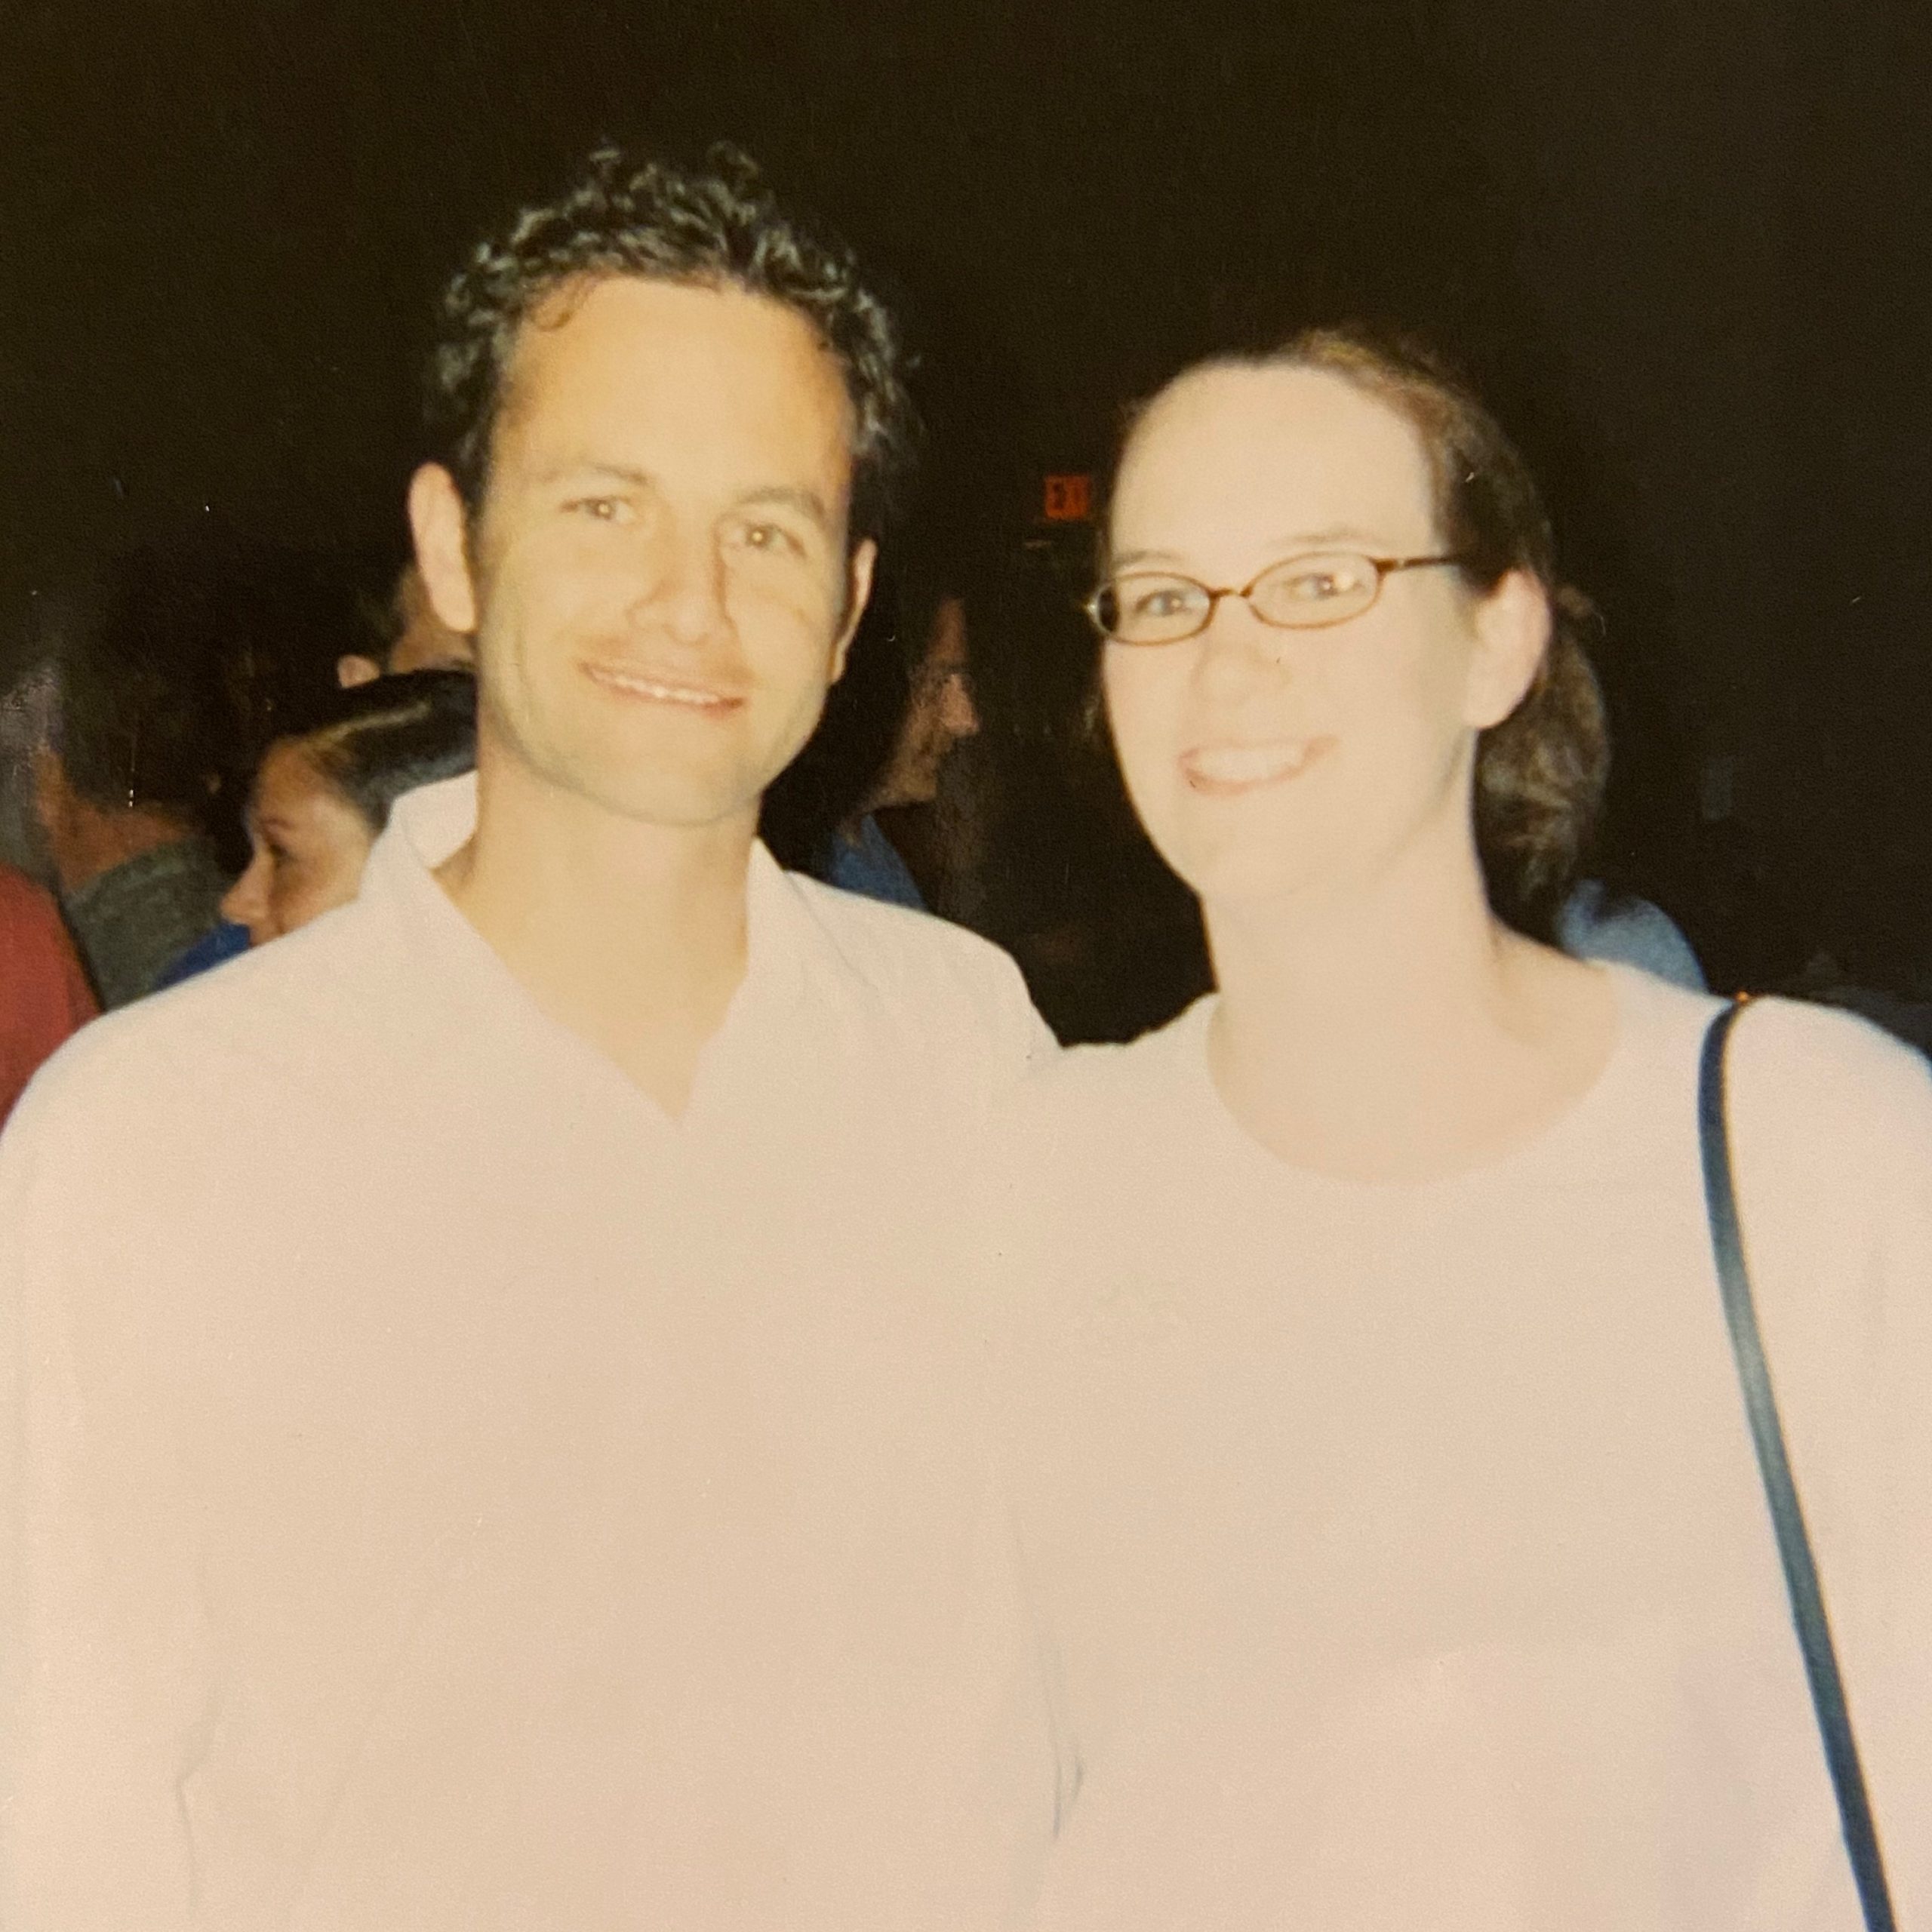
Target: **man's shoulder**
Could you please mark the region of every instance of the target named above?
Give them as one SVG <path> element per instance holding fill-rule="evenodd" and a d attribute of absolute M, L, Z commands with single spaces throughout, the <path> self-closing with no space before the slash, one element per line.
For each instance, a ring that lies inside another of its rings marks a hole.
<path fill-rule="evenodd" d="M 1002 949 L 979 935 L 930 913 L 856 894 L 798 873 L 783 875 L 816 934 L 854 989 L 887 1012 L 923 1025 L 940 1016 L 981 1023 L 1003 1032 L 1043 1032 L 1015 962 Z"/>
<path fill-rule="evenodd" d="M 238 1100 L 251 1086 L 275 1087 L 370 1029 L 371 981 L 380 974 L 371 935 L 351 908 L 171 988 L 109 1013 L 78 1032 L 39 1072 L 21 1109 L 21 1130 L 45 1133 L 114 1120 L 129 1128 L 180 1127 L 215 1096 Z"/>

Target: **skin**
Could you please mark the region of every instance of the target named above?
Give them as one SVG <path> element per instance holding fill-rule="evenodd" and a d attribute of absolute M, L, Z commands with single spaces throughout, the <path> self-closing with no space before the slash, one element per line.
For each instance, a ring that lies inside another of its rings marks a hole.
<path fill-rule="evenodd" d="M 971 693 L 964 606 L 957 598 L 946 598 L 935 612 L 926 652 L 913 683 L 911 699 L 894 755 L 868 810 L 928 804 L 937 796 L 941 771 L 956 743 L 978 733 L 981 724 Z"/>
<path fill-rule="evenodd" d="M 1614 1001 L 1604 976 L 1507 931 L 1488 910 L 1474 837 L 1471 789 L 1478 733 L 1512 711 L 1534 678 L 1550 632 L 1546 598 L 1531 577 L 1512 573 L 1479 598 L 1450 569 L 1392 575 L 1370 611 L 1336 628 L 1296 631 L 1267 626 L 1231 597 L 1198 638 L 1161 648 L 1107 645 L 1103 672 L 1110 720 L 1131 795 L 1155 844 L 1200 897 L 1222 995 L 1210 1057 L 1223 1098 L 1255 1138 L 1294 1164 L 1363 1180 L 1418 1180 L 1479 1164 L 1539 1131 L 1594 1082 L 1612 1045 Z M 1171 567 L 1211 586 L 1243 584 L 1280 558 L 1324 547 L 1400 556 L 1440 549 L 1423 450 L 1404 418 L 1335 375 L 1305 369 L 1211 365 L 1178 378 L 1140 420 L 1117 480 L 1110 541 L 1115 567 Z"/>
<path fill-rule="evenodd" d="M 848 546 L 851 412 L 837 365 L 802 318 L 761 297 L 621 277 L 571 290 L 527 325 L 513 354 L 483 506 L 472 522 L 448 472 L 428 465 L 413 479 L 410 509 L 424 580 L 440 620 L 476 637 L 479 684 L 478 831 L 438 874 L 447 892 L 547 1011 L 609 1053 L 670 1115 L 682 1112 L 703 1045 L 719 1025 L 744 968 L 746 875 L 762 791 L 804 745 L 843 663 L 872 580 L 872 545 Z"/>
<path fill-rule="evenodd" d="M 383 676 L 430 669 L 469 668 L 474 665 L 474 639 L 443 624 L 432 605 L 419 567 L 412 561 L 401 574 L 395 588 L 393 606 L 401 629 L 382 660 L 360 653 L 345 654 L 337 660 L 337 681 L 341 688 L 353 688 Z"/>
<path fill-rule="evenodd" d="M 71 894 L 132 858 L 192 836 L 194 827 L 173 813 L 143 805 L 103 807 L 74 790 L 58 753 L 42 743 L 32 754 L 33 810 L 62 891 Z"/>
<path fill-rule="evenodd" d="M 221 903 L 223 917 L 248 928 L 251 946 L 266 943 L 355 898 L 374 835 L 360 812 L 336 790 L 296 741 L 284 740 L 272 746 L 256 777 L 246 821 L 252 850 L 251 862 Z"/>

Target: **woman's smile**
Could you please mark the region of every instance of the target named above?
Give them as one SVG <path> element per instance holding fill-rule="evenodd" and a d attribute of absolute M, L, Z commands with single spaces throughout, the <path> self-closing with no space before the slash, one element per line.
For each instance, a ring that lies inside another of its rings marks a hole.
<path fill-rule="evenodd" d="M 1179 761 L 1188 786 L 1198 794 L 1223 797 L 1241 795 L 1291 781 L 1335 747 L 1336 739 L 1325 736 L 1242 743 L 1214 742 L 1197 746 L 1183 753 Z"/>

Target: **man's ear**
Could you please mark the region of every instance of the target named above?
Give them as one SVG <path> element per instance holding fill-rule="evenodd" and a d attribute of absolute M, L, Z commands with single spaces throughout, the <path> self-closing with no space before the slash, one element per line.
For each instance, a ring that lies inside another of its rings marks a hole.
<path fill-rule="evenodd" d="M 1549 593 L 1534 575 L 1524 570 L 1509 571 L 1475 607 L 1476 643 L 1469 664 L 1465 697 L 1465 721 L 1480 731 L 1500 723 L 1515 710 L 1530 691 L 1544 661 L 1552 635 L 1552 620 Z"/>
<path fill-rule="evenodd" d="M 421 465 L 411 477 L 408 494 L 408 507 L 417 558 L 432 608 L 444 623 L 453 630 L 470 634 L 477 629 L 478 603 L 469 561 L 468 514 L 454 479 L 441 464 L 430 463 Z"/>
<path fill-rule="evenodd" d="M 845 621 L 835 646 L 830 679 L 835 683 L 842 675 L 851 645 L 872 587 L 877 549 L 875 541 L 868 537 L 854 548 L 849 563 Z"/>
<path fill-rule="evenodd" d="M 336 660 L 337 685 L 342 690 L 353 689 L 376 681 L 383 675 L 383 666 L 376 659 L 362 653 L 349 653 L 340 654 Z"/>

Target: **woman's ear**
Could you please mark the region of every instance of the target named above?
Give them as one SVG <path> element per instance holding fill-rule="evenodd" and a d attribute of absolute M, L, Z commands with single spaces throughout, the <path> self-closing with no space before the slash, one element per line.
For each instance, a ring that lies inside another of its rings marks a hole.
<path fill-rule="evenodd" d="M 1465 720 L 1476 730 L 1487 729 L 1507 718 L 1527 695 L 1544 661 L 1552 632 L 1552 618 L 1549 593 L 1534 574 L 1521 569 L 1509 571 L 1476 605 L 1474 617 L 1476 642 L 1469 663 L 1465 695 Z"/>

